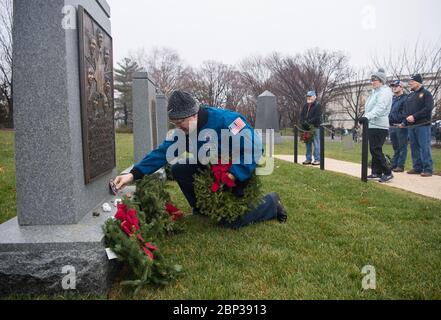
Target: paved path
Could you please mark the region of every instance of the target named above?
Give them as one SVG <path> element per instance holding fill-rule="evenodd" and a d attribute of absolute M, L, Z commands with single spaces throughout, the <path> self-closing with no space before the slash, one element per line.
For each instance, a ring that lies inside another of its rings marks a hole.
<path fill-rule="evenodd" d="M 428 178 L 424 178 L 418 175 L 409 175 L 406 173 L 394 173 L 394 178 L 391 182 L 384 184 L 388 186 L 401 189 L 425 196 L 440 200 L 441 200 L 441 176 L 435 176 Z M 337 172 L 357 177 L 361 179 L 361 164 L 336 160 L 334 159 L 326 158 L 325 163 L 325 169 L 331 171 Z M 276 155 L 275 158 L 293 163 L 295 158 L 291 155 Z M 299 156 L 298 160 L 300 165 L 305 160 L 305 156 Z M 314 167 L 318 169 L 321 167 Z"/>

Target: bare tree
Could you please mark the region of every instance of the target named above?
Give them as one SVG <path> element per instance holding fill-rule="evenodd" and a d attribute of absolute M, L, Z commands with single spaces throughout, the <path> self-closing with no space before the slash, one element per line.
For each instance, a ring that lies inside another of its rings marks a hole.
<path fill-rule="evenodd" d="M 315 49 L 307 51 L 302 60 L 304 66 L 303 77 L 305 86 L 315 89 L 318 95 L 318 98 L 323 108 L 326 108 L 326 105 L 336 97 L 339 84 L 346 81 L 350 74 L 350 70 L 347 57 L 342 52 L 329 52 L 325 50 Z"/>
<path fill-rule="evenodd" d="M 274 84 L 274 94 L 279 97 L 283 97 L 286 104 L 286 112 L 290 120 L 291 124 L 295 124 L 299 119 L 302 106 L 305 101 L 305 94 L 307 89 L 302 88 L 302 75 L 299 56 L 289 57 L 282 57 L 279 53 L 275 53 L 268 57 L 266 62 L 268 67 L 272 73 L 272 80 Z"/>
<path fill-rule="evenodd" d="M 141 49 L 136 52 L 131 54 L 131 59 L 135 61 L 148 72 L 149 76 L 155 83 L 160 92 L 168 96 L 175 90 L 179 89 L 181 78 L 186 68 L 185 64 L 177 52 L 173 49 L 164 47 L 162 48 L 154 48 L 150 51 L 146 53 L 145 49 Z"/>
<path fill-rule="evenodd" d="M 242 60 L 238 65 L 241 79 L 241 83 L 243 87 L 243 95 L 242 103 L 238 107 L 240 112 L 247 117 L 250 122 L 254 124 L 256 119 L 257 97 L 264 92 L 268 90 L 269 91 L 274 92 L 274 83 L 271 69 L 269 67 L 267 62 L 268 58 L 258 55 L 250 56 Z M 280 113 L 280 122 L 282 119 L 282 114 L 283 106 L 279 103 L 278 105 Z"/>
<path fill-rule="evenodd" d="M 233 67 L 214 61 L 208 61 L 203 63 L 199 69 L 186 68 L 182 73 L 180 78 L 179 87 L 183 90 L 193 93 L 196 98 L 200 103 L 213 106 L 225 108 L 234 111 L 238 112 L 245 116 L 251 123 L 255 123 L 255 100 L 254 96 L 249 94 L 249 89 L 242 76 L 242 73 Z"/>
<path fill-rule="evenodd" d="M 227 92 L 232 75 L 234 71 L 233 67 L 214 61 L 207 61 L 202 64 L 200 69 L 193 73 L 191 83 L 193 89 L 191 90 L 195 96 L 201 103 L 214 106 L 225 107 L 227 103 Z"/>
<path fill-rule="evenodd" d="M 13 127 L 13 102 L 12 91 L 13 87 L 12 76 L 12 35 L 13 13 L 13 9 L 12 0 L 2 0 L 0 3 L 0 96 L 2 97 L 4 106 L 6 109 L 5 115 L 6 119 L 0 119 L 5 121 L 7 127 Z"/>
<path fill-rule="evenodd" d="M 287 114 L 293 124 L 298 122 L 302 107 L 305 103 L 305 96 L 308 90 L 316 90 L 320 102 L 325 110 L 328 103 L 332 101 L 337 97 L 338 93 L 337 89 L 340 83 L 345 82 L 349 75 L 348 58 L 340 52 L 329 52 L 324 50 L 312 49 L 301 55 L 282 57 L 279 53 L 274 53 L 267 61 L 269 67 L 273 73 L 275 94 L 284 98 L 286 102 Z"/>
<path fill-rule="evenodd" d="M 167 95 L 177 88 L 193 93 L 200 103 L 226 108 L 237 111 L 243 114 L 253 123 L 255 119 L 257 97 L 268 89 L 277 96 L 280 115 L 280 124 L 285 126 L 298 122 L 301 109 L 305 102 L 306 92 L 312 89 L 317 90 L 319 100 L 324 107 L 336 97 L 338 84 L 346 80 L 348 76 L 348 62 L 346 56 L 339 52 L 329 52 L 324 50 L 314 49 L 307 51 L 304 55 L 286 56 L 275 53 L 267 57 L 257 56 L 251 56 L 242 60 L 236 68 L 216 61 L 205 61 L 200 68 L 187 67 L 173 49 L 154 49 L 148 54 L 143 50 L 139 50 L 136 55 L 132 55 L 133 59 L 146 68 L 160 90 Z"/>
<path fill-rule="evenodd" d="M 337 95 L 336 99 L 338 103 L 354 122 L 354 127 L 356 127 L 360 118 L 362 118 L 364 114 L 364 108 L 366 100 L 366 91 L 367 77 L 368 73 L 366 69 L 361 69 L 357 71 L 352 70 L 349 78 L 349 82 L 343 83 L 339 85 L 336 91 Z"/>
<path fill-rule="evenodd" d="M 226 108 L 240 113 L 247 118 L 249 122 L 253 125 L 255 124 L 256 116 L 256 98 L 257 94 L 254 94 L 252 90 L 240 71 L 236 70 L 232 70 L 230 73 L 230 80 L 228 81 L 226 95 Z"/>
<path fill-rule="evenodd" d="M 239 71 L 234 69 L 230 69 L 228 76 L 228 81 L 226 86 L 225 95 L 225 106 L 226 108 L 234 111 L 238 111 L 241 107 L 245 101 L 247 94 L 247 88 L 244 83 L 242 75 Z"/>
<path fill-rule="evenodd" d="M 257 96 L 267 90 L 271 91 L 273 89 L 272 72 L 267 63 L 267 58 L 260 56 L 251 56 L 244 59 L 239 63 L 239 70 L 240 70 L 244 85 L 247 87 L 250 93 L 257 97 Z"/>
<path fill-rule="evenodd" d="M 381 60 L 377 55 L 372 58 L 373 64 L 377 67 L 385 67 L 394 79 L 404 80 L 408 80 L 410 75 L 418 73 L 422 74 L 425 81 L 425 85 L 435 98 L 435 112 L 441 117 L 441 41 L 439 41 L 434 44 L 424 45 L 419 42 L 416 43 L 412 49 L 406 47 L 399 51 L 391 52 Z"/>

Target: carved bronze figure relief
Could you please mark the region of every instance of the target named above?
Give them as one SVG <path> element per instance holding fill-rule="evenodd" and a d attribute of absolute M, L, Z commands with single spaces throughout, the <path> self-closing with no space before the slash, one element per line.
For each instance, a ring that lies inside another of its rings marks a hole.
<path fill-rule="evenodd" d="M 112 38 L 97 23 L 81 5 L 79 8 L 79 24 L 81 95 L 82 126 L 83 138 L 83 151 L 85 175 L 86 184 L 87 184 L 102 175 L 110 171 L 116 166 L 115 147 L 114 115 L 113 58 Z"/>

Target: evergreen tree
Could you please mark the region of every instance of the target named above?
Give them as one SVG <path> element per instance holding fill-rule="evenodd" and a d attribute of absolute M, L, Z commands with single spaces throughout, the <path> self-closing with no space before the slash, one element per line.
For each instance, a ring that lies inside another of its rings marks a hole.
<path fill-rule="evenodd" d="M 133 74 L 136 72 L 141 71 L 141 69 L 136 62 L 128 58 L 124 58 L 121 62 L 118 62 L 118 68 L 115 68 L 115 89 L 119 94 L 115 100 L 115 112 L 119 113 L 115 117 L 116 120 L 123 120 L 124 124 L 127 128 L 132 129 L 133 127 L 133 123 L 132 112 L 133 108 L 132 103 L 132 90 Z"/>

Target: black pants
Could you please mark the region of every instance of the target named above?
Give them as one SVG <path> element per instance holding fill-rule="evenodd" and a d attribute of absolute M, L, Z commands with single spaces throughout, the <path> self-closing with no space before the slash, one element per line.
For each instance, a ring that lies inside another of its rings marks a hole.
<path fill-rule="evenodd" d="M 193 184 L 194 184 L 194 175 L 198 174 L 199 170 L 203 170 L 204 166 L 197 164 L 193 165 L 187 164 L 189 165 L 177 164 L 172 166 L 172 173 L 173 177 L 178 184 L 185 197 L 192 208 L 192 209 L 196 209 L 196 197 Z"/>
<path fill-rule="evenodd" d="M 372 174 L 378 175 L 380 176 L 384 174 L 389 176 L 391 173 L 391 169 L 388 165 L 382 149 L 388 135 L 388 130 L 378 129 L 368 129 L 368 136 L 370 151 L 372 158 Z"/>

